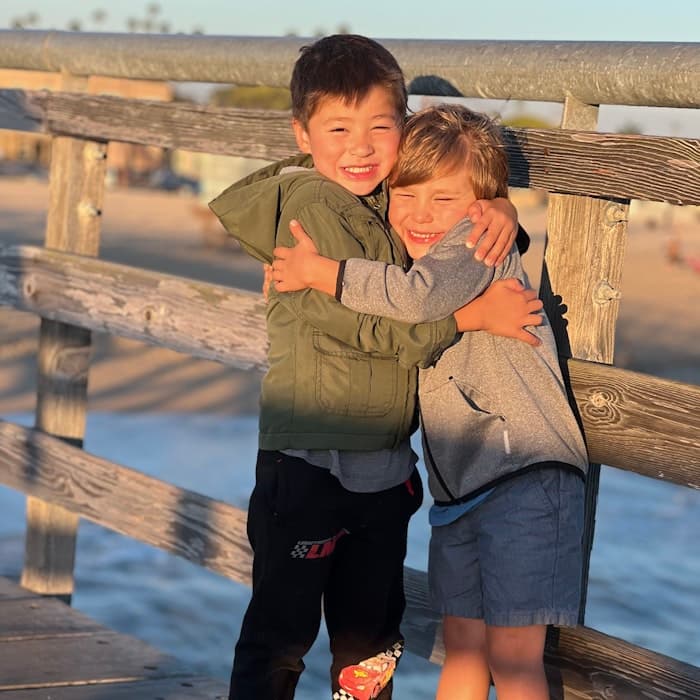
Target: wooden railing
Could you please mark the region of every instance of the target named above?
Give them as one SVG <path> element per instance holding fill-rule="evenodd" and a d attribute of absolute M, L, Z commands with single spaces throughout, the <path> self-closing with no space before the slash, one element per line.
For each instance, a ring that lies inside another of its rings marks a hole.
<path fill-rule="evenodd" d="M 287 113 L 212 108 L 81 94 L 90 72 L 134 77 L 224 80 L 273 84 L 285 84 L 301 40 L 260 40 L 266 51 L 249 54 L 255 39 L 182 39 L 179 54 L 151 54 L 152 45 L 115 34 L 98 40 L 126 53 L 108 72 L 91 36 L 0 31 L 0 67 L 64 70 L 63 92 L 0 91 L 0 127 L 42 133 L 53 137 L 46 247 L 0 247 L 0 303 L 41 316 L 37 418 L 34 430 L 0 421 L 0 482 L 28 494 L 27 551 L 22 584 L 39 592 L 70 596 L 77 521 L 82 517 L 195 562 L 236 581 L 249 583 L 251 559 L 245 532 L 246 512 L 83 452 L 90 330 L 125 336 L 241 368 L 265 370 L 264 304 L 259 294 L 112 264 L 97 259 L 106 143 L 111 140 L 270 159 L 295 152 Z M 505 129 L 513 185 L 550 192 L 541 294 L 553 325 L 592 461 L 700 489 L 700 387 L 615 368 L 612 362 L 629 199 L 643 199 L 700 205 L 700 141 L 692 139 L 596 133 L 597 105 L 603 102 L 696 108 L 700 85 L 700 45 L 553 44 L 494 42 L 391 42 L 391 47 L 417 86 L 459 89 L 464 95 L 563 100 L 562 130 Z M 547 655 L 554 697 L 581 698 L 616 697 L 700 697 L 700 672 L 696 667 L 639 648 L 582 626 L 552 633 Z M 405 625 L 409 649 L 437 662 L 443 659 L 438 621 L 426 602 L 426 573 L 407 569 L 408 608 Z M 592 545 L 598 471 L 593 466 L 587 489 L 587 544 Z M 199 51 L 212 60 L 207 79 L 197 73 Z M 138 74 L 145 61 L 129 62 L 135 50 L 149 56 L 147 75 Z M 481 70 L 493 80 L 473 82 L 469 76 Z M 505 76 L 517 57 L 520 77 Z M 553 85 L 538 80 L 538 75 L 557 75 Z M 578 55 L 578 62 L 562 62 L 568 51 Z"/>

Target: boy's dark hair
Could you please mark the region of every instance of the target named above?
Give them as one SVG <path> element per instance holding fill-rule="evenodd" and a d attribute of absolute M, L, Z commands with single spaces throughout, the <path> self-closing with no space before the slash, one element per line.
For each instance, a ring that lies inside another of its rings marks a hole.
<path fill-rule="evenodd" d="M 292 101 L 292 115 L 306 128 L 321 99 L 328 96 L 339 98 L 351 104 L 363 98 L 373 87 L 382 86 L 392 95 L 398 119 L 402 122 L 407 111 L 407 93 L 403 74 L 396 60 L 388 50 L 375 41 L 364 36 L 349 34 L 338 34 L 322 38 L 310 45 L 302 47 L 293 70 L 290 86 Z"/>

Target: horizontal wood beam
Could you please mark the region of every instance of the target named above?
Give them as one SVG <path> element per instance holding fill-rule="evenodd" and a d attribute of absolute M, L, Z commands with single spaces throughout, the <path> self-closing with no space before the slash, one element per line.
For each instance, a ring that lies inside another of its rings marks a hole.
<path fill-rule="evenodd" d="M 42 432 L 0 421 L 0 483 L 29 495 L 62 507 L 97 524 L 182 557 L 233 580 L 249 585 L 251 556 L 246 534 L 246 512 L 225 503 L 173 485 L 93 455 Z"/>
<path fill-rule="evenodd" d="M 618 104 L 669 107 L 697 107 L 700 47 L 696 42 L 540 41 L 380 39 L 382 43 L 395 55 L 414 93 L 428 95 L 458 95 L 513 100 L 539 100 L 562 102 L 569 95 L 589 104 Z M 96 75 L 138 79 L 234 83 L 240 85 L 288 86 L 293 65 L 301 47 L 314 41 L 309 37 L 215 36 L 72 32 L 29 30 L 0 30 L 0 66 L 7 68 L 63 72 L 79 76 Z"/>
<path fill-rule="evenodd" d="M 584 429 L 590 461 L 628 470 L 650 477 L 669 481 L 696 489 L 700 488 L 700 386 L 681 383 L 607 365 L 582 360 L 568 359 L 566 364 L 574 397 Z"/>
<path fill-rule="evenodd" d="M 0 94 L 0 127 L 108 141 L 122 141 L 213 153 L 275 160 L 297 152 L 290 128 L 290 114 L 286 112 L 205 107 L 186 103 L 167 103 L 80 94 L 2 90 Z M 504 135 L 511 169 L 510 184 L 516 187 L 529 187 L 554 192 L 613 198 L 667 201 L 676 204 L 700 204 L 700 140 L 623 134 L 606 134 L 582 131 L 505 128 Z"/>
<path fill-rule="evenodd" d="M 50 319 L 93 330 L 135 339 L 244 369 L 264 370 L 267 366 L 266 351 L 265 306 L 262 295 L 37 247 L 0 247 L 0 303 Z M 567 360 L 568 374 L 593 461 L 700 489 L 700 387 L 662 379 L 606 365 L 577 360 Z"/>
<path fill-rule="evenodd" d="M 0 247 L 0 303 L 36 313 L 45 318 L 97 331 L 130 338 L 184 352 L 200 358 L 219 361 L 241 369 L 266 369 L 267 335 L 264 320 L 265 304 L 261 294 L 174 276 L 38 247 Z"/>
<path fill-rule="evenodd" d="M 245 512 L 230 505 L 175 486 L 93 455 L 53 437 L 31 429 L 0 420 L 0 483 L 43 500 L 57 504 L 98 524 L 187 559 L 233 580 L 250 585 L 251 553 L 246 539 Z M 549 647 L 547 659 L 552 675 L 550 680 L 559 694 L 552 697 L 577 698 L 594 698 L 602 677 L 610 697 L 696 697 L 700 688 L 700 669 L 646 650 L 580 626 L 571 630 L 561 630 L 555 644 Z M 426 573 L 407 568 L 405 574 L 408 607 L 403 626 L 410 651 L 441 664 L 443 655 L 437 616 L 428 605 Z"/>

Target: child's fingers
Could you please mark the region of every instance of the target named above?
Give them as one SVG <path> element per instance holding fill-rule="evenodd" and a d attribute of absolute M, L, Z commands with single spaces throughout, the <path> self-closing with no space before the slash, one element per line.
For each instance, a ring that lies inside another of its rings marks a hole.
<path fill-rule="evenodd" d="M 299 221 L 295 219 L 291 219 L 289 223 L 289 229 L 293 237 L 299 242 L 304 239 L 308 237 L 305 232 Z"/>
<path fill-rule="evenodd" d="M 544 319 L 540 313 L 530 311 L 524 319 L 523 326 L 538 326 L 542 325 Z"/>
<path fill-rule="evenodd" d="M 531 346 L 536 347 L 541 345 L 541 341 L 537 337 L 525 330 L 522 330 L 517 333 L 516 338 L 522 341 Z"/>
<path fill-rule="evenodd" d="M 500 284 L 511 289 L 515 291 L 523 291 L 524 287 L 522 283 L 516 278 L 507 278 L 500 281 Z M 532 292 L 536 295 L 536 291 L 529 289 L 525 292 Z"/>
<path fill-rule="evenodd" d="M 541 314 L 539 314 L 543 307 L 543 302 L 539 299 L 535 299 L 528 302 L 527 305 L 527 309 L 529 314 L 537 314 L 538 317 L 541 318 Z"/>
<path fill-rule="evenodd" d="M 477 221 L 472 225 L 472 229 L 466 239 L 466 244 L 467 248 L 474 248 L 477 244 L 482 236 L 486 233 L 487 229 L 487 225 L 486 221 Z"/>
<path fill-rule="evenodd" d="M 288 253 L 291 249 L 287 247 L 278 246 L 273 249 L 273 267 L 274 265 L 274 259 L 278 259 L 282 260 L 287 258 Z"/>
<path fill-rule="evenodd" d="M 492 226 L 494 237 L 494 241 L 490 250 L 484 250 L 484 262 L 489 266 L 499 265 L 505 258 L 509 252 L 515 239 L 516 229 L 508 224 L 501 227 Z"/>
<path fill-rule="evenodd" d="M 480 219 L 483 213 L 483 208 L 480 200 L 477 200 L 470 205 L 467 211 L 467 215 L 472 222 L 475 223 Z"/>
<path fill-rule="evenodd" d="M 313 242 L 304 229 L 299 221 L 295 219 L 291 219 L 289 225 L 289 229 L 292 235 L 298 243 L 309 243 L 313 246 Z"/>

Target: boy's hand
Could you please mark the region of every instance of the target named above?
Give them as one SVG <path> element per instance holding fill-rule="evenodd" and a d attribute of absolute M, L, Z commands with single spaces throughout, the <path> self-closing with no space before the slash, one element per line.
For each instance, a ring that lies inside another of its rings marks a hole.
<path fill-rule="evenodd" d="M 338 262 L 320 255 L 314 242 L 306 233 L 297 220 L 291 220 L 289 226 L 290 231 L 297 242 L 294 248 L 277 247 L 273 250 L 272 279 L 277 291 L 287 292 L 310 288 L 335 296 L 340 266 Z"/>
<path fill-rule="evenodd" d="M 524 327 L 541 325 L 543 319 L 539 312 L 543 306 L 534 289 L 527 289 L 515 278 L 494 281 L 480 296 L 454 313 L 458 331 L 484 330 L 494 335 L 515 338 L 535 347 L 541 344 L 540 340 L 530 332 L 526 331 Z"/>
<path fill-rule="evenodd" d="M 492 200 L 478 200 L 472 204 L 467 212 L 473 224 L 472 230 L 466 241 L 467 247 L 471 248 L 478 244 L 474 256 L 477 261 L 483 260 L 486 265 L 491 266 L 499 265 L 503 261 L 510 250 L 517 234 L 518 226 L 517 211 L 511 202 L 505 198 L 499 198 Z"/>
<path fill-rule="evenodd" d="M 282 292 L 295 291 L 308 288 L 313 280 L 313 270 L 317 260 L 320 256 L 314 242 L 306 233 L 298 221 L 292 220 L 289 225 L 290 232 L 298 244 L 292 248 L 279 246 L 273 250 L 272 277 L 276 290 Z"/>

